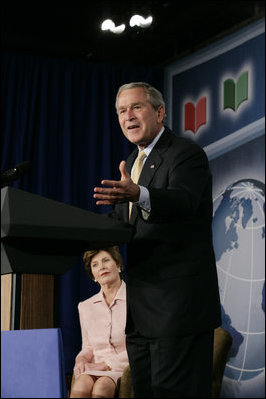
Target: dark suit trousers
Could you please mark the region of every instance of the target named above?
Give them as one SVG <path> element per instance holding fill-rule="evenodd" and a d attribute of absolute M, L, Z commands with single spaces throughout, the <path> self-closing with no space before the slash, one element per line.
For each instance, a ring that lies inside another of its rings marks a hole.
<path fill-rule="evenodd" d="M 213 331 L 209 332 L 182 336 L 158 338 L 145 338 L 136 333 L 128 334 L 126 338 L 127 349 L 130 363 L 132 384 L 136 398 L 211 398 L 212 373 L 213 351 Z"/>

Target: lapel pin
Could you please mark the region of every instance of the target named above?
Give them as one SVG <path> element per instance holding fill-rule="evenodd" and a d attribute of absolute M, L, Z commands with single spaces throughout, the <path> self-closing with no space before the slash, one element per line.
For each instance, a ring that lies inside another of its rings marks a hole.
<path fill-rule="evenodd" d="M 149 167 L 152 169 L 155 168 L 155 164 L 153 164 Z"/>

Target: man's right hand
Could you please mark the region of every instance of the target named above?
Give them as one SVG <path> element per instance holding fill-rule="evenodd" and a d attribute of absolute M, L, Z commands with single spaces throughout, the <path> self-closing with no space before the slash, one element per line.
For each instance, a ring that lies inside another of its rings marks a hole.
<path fill-rule="evenodd" d="M 111 180 L 102 180 L 101 184 L 109 188 L 97 187 L 94 188 L 94 198 L 97 199 L 96 205 L 114 205 L 118 203 L 129 202 L 136 202 L 139 200 L 140 190 L 139 186 L 133 182 L 129 174 L 126 170 L 126 161 L 121 161 L 119 168 L 121 175 L 121 181 Z"/>

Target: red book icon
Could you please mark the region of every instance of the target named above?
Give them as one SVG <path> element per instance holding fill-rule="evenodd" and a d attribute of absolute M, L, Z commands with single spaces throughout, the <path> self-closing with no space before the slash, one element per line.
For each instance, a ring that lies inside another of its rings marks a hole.
<path fill-rule="evenodd" d="M 185 106 L 185 131 L 187 130 L 191 130 L 194 134 L 196 133 L 200 126 L 206 124 L 206 104 L 207 100 L 205 95 L 205 97 L 200 98 L 196 106 L 191 102 L 186 103 Z"/>

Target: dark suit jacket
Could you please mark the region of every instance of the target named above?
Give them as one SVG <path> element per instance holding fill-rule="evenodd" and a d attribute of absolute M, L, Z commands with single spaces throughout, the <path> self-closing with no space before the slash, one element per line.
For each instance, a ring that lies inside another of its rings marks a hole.
<path fill-rule="evenodd" d="M 134 327 L 146 337 L 160 337 L 181 334 L 186 334 L 209 330 L 220 325 L 220 306 L 216 267 L 212 243 L 212 179 L 206 154 L 195 142 L 177 136 L 166 127 L 164 132 L 146 160 L 138 183 L 148 188 L 151 202 L 151 212 L 148 220 L 144 220 L 140 209 L 133 205 L 130 223 L 135 226 L 136 231 L 133 241 L 128 245 L 126 270 L 127 290 L 127 320 L 126 333 L 130 333 Z M 113 216 L 122 221 L 128 221 L 128 203 L 116 205 Z M 137 147 L 127 160 L 127 170 L 130 171 L 138 152 Z"/>

